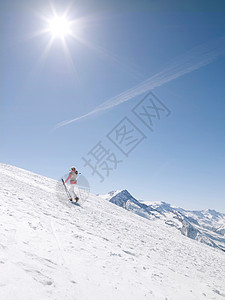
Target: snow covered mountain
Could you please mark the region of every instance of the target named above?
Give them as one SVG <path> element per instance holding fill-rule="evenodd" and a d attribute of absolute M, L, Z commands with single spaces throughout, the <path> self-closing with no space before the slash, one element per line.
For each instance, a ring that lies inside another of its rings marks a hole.
<path fill-rule="evenodd" d="M 183 235 L 219 249 L 225 252 L 225 214 L 220 213 L 213 210 L 207 209 L 200 211 L 188 211 L 181 208 L 177 208 L 167 203 L 163 202 L 157 202 L 150 204 L 146 204 L 141 201 L 136 200 L 127 190 L 115 193 L 108 193 L 114 197 L 109 197 L 103 196 L 104 198 L 117 205 L 135 213 L 141 216 L 151 220 L 160 219 L 164 221 L 167 225 L 177 228 Z"/>
<path fill-rule="evenodd" d="M 112 299 L 117 300 L 168 299 L 221 299 L 225 297 L 224 279 L 225 275 L 225 254 L 220 250 L 187 238 L 178 231 L 176 227 L 168 226 L 162 218 L 162 212 L 143 206 L 138 214 L 147 216 L 147 210 L 155 211 L 148 218 L 153 218 L 154 222 L 115 205 L 99 196 L 90 194 L 87 200 L 80 206 L 69 203 L 60 182 L 8 165 L 0 164 L 0 299 L 7 300 L 35 300 L 56 299 L 79 300 Z M 126 204 L 133 206 L 138 212 L 138 201 L 131 201 Z"/>

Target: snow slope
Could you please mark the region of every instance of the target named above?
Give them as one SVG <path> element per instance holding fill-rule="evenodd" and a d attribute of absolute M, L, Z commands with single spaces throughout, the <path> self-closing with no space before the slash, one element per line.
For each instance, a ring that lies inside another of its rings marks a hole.
<path fill-rule="evenodd" d="M 152 222 L 133 213 L 91 194 L 81 207 L 68 203 L 61 185 L 54 180 L 8 165 L 0 164 L 0 299 L 6 300 L 59 299 L 108 299 L 127 299 L 131 300 L 158 299 L 223 299 L 225 295 L 225 256 L 223 252 L 185 237 L 176 228 L 168 226 L 162 220 L 158 219 Z"/>

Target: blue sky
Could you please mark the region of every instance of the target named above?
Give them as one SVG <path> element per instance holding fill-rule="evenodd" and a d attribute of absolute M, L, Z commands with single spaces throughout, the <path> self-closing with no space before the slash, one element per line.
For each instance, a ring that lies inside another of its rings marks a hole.
<path fill-rule="evenodd" d="M 56 129 L 58 123 L 84 115 L 113 97 L 139 84 L 177 61 L 198 46 L 205 48 L 216 45 L 216 40 L 224 44 L 225 28 L 225 6 L 222 1 L 178 1 L 97 1 L 58 1 L 52 2 L 60 16 L 65 10 L 68 3 L 72 4 L 67 16 L 71 20 L 79 20 L 75 28 L 83 42 L 68 36 L 66 42 L 70 55 L 66 54 L 60 39 L 55 39 L 49 51 L 44 56 L 44 51 L 51 37 L 49 33 L 35 34 L 47 26 L 42 17 L 52 18 L 51 2 L 41 1 L 12 1 L 0 4 L 1 33 L 1 120 L 1 137 L 2 143 L 0 153 L 1 161 L 57 179 L 67 172 L 72 165 L 76 166 L 89 181 L 92 193 L 104 193 L 116 189 L 127 189 L 138 199 L 163 201 L 189 209 L 213 208 L 225 212 L 225 143 L 224 134 L 225 90 L 224 86 L 225 70 L 225 55 L 220 55 L 206 65 L 155 88 L 152 92 L 172 111 L 169 117 L 162 116 L 154 125 L 154 132 L 150 131 L 132 112 L 133 107 L 146 96 L 145 92 L 114 108 Z M 127 157 L 108 139 L 107 135 L 125 116 L 147 137 Z M 99 141 L 122 161 L 101 184 L 98 175 L 93 176 L 90 167 L 85 167 L 82 157 L 89 158 L 88 153 Z"/>

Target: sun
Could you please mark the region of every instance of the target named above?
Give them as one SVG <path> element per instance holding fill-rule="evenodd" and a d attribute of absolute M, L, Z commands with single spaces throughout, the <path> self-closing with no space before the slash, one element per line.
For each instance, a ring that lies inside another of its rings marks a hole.
<path fill-rule="evenodd" d="M 46 36 L 45 40 L 47 41 L 40 58 L 38 61 L 38 67 L 43 65 L 47 58 L 49 53 L 53 48 L 54 44 L 57 45 L 56 47 L 62 46 L 62 49 L 64 53 L 69 66 L 71 68 L 76 72 L 75 67 L 73 62 L 73 58 L 69 47 L 73 42 L 78 42 L 86 44 L 85 41 L 83 43 L 82 35 L 82 31 L 84 27 L 86 27 L 87 18 L 82 17 L 78 17 L 74 18 L 74 11 L 70 9 L 72 4 L 69 4 L 65 7 L 64 11 L 58 12 L 51 1 L 51 5 L 49 13 L 45 14 L 39 14 L 40 19 L 42 19 L 43 23 L 43 27 L 39 30 L 34 33 L 33 36 Z"/>
<path fill-rule="evenodd" d="M 55 16 L 53 18 L 48 20 L 48 31 L 52 36 L 54 38 L 63 38 L 71 34 L 71 27 L 70 22 L 66 17 L 62 16 L 63 17 Z"/>

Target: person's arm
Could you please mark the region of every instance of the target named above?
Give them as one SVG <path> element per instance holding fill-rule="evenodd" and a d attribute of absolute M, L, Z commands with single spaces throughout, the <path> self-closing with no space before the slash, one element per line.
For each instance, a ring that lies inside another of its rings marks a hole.
<path fill-rule="evenodd" d="M 71 178 L 71 174 L 69 172 L 69 175 L 67 179 L 66 178 L 65 183 Z"/>

